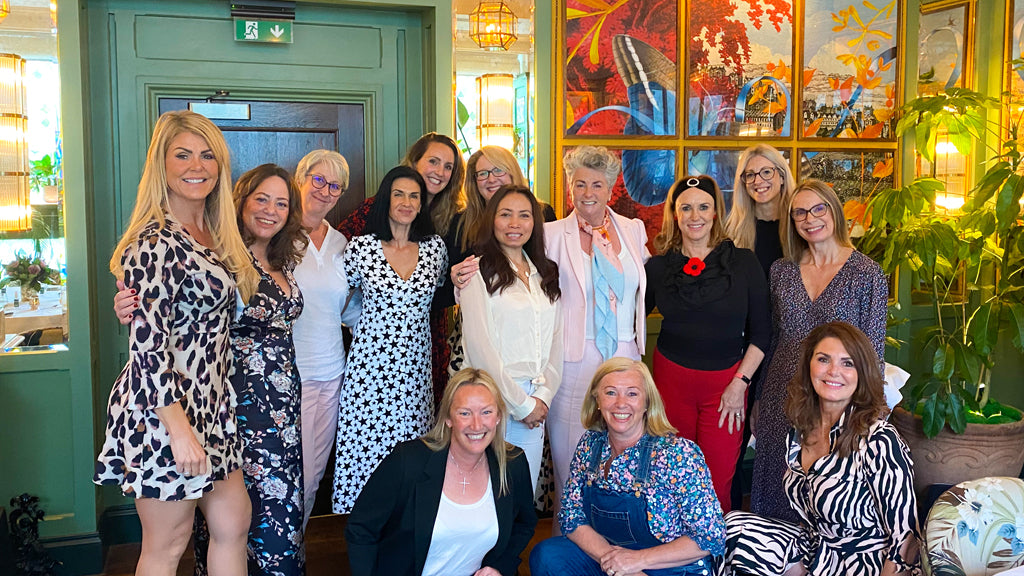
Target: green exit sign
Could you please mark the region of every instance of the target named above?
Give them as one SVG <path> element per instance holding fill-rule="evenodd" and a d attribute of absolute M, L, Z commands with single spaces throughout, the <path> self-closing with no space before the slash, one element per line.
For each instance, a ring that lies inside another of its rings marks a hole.
<path fill-rule="evenodd" d="M 237 18 L 235 22 L 235 41 L 277 43 L 293 43 L 292 29 L 292 22 L 285 20 L 260 20 Z"/>

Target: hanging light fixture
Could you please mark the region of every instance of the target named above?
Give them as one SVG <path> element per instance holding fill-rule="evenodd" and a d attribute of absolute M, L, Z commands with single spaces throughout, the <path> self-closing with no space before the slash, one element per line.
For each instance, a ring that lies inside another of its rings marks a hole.
<path fill-rule="evenodd" d="M 10 15 L 11 11 L 10 0 L 0 0 L 0 23 L 5 18 Z"/>
<path fill-rule="evenodd" d="M 31 228 L 31 208 L 29 192 L 29 184 L 25 82 L 26 59 L 14 54 L 0 54 L 0 231 L 25 231 Z"/>
<path fill-rule="evenodd" d="M 485 0 L 480 2 L 470 15 L 470 37 L 479 47 L 489 50 L 508 50 L 511 45 L 517 38 L 516 30 L 517 24 L 517 18 L 508 5 L 503 1 L 495 1 Z"/>
<path fill-rule="evenodd" d="M 52 32 L 57 34 L 57 0 L 50 0 L 49 6 L 50 16 L 52 27 Z"/>
<path fill-rule="evenodd" d="M 511 151 L 514 146 L 513 109 L 514 90 L 512 74 L 487 74 L 477 78 L 478 104 L 478 139 L 481 146 L 494 145 L 503 147 Z"/>

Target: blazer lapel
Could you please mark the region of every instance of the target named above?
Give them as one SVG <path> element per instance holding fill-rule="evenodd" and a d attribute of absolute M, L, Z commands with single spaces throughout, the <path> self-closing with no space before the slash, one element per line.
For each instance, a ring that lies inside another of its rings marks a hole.
<path fill-rule="evenodd" d="M 565 241 L 565 249 L 574 275 L 577 281 L 580 292 L 584 297 L 584 302 L 590 297 L 586 288 L 586 280 L 583 259 L 584 254 L 580 248 L 580 233 L 575 210 L 565 218 L 564 224 L 565 226 L 564 232 L 566 236 Z"/>
<path fill-rule="evenodd" d="M 488 448 L 486 452 L 488 460 L 492 490 L 499 529 L 499 540 L 494 549 L 502 549 L 502 538 L 508 536 L 509 531 L 502 529 L 506 522 L 511 522 L 513 515 L 513 502 L 510 495 L 511 491 L 503 496 L 499 496 L 501 487 L 501 484 L 497 459 L 494 451 Z"/>
<path fill-rule="evenodd" d="M 423 569 L 428 551 L 442 491 L 448 450 L 447 448 L 441 451 L 430 453 L 423 474 L 415 486 L 414 505 L 414 537 L 415 573 L 420 574 Z"/>

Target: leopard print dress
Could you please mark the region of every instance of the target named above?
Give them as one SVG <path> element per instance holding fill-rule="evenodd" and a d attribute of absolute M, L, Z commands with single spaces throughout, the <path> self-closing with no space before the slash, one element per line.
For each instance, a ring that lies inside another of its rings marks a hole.
<path fill-rule="evenodd" d="M 131 324 L 129 359 L 110 392 L 104 444 L 97 461 L 94 483 L 120 486 L 125 495 L 171 501 L 197 499 L 241 465 L 241 440 L 236 427 L 234 394 L 228 380 L 232 363 L 229 328 L 236 302 L 235 280 L 214 252 L 198 243 L 168 214 L 165 227 L 151 221 L 122 257 L 125 284 L 135 289 L 141 301 Z M 168 433 L 154 409 L 180 403 L 208 457 L 207 474 L 187 476 L 177 473 Z"/>

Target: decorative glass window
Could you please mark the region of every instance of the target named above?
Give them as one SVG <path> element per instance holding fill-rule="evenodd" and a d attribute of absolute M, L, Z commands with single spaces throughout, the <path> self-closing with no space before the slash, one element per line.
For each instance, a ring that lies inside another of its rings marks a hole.
<path fill-rule="evenodd" d="M 61 131 L 60 126 L 60 90 L 57 60 L 56 3 L 17 3 L 0 26 L 0 164 L 0 306 L 0 352 L 30 349 L 35 346 L 62 347 L 67 342 L 68 328 L 65 292 L 66 272 Z"/>

